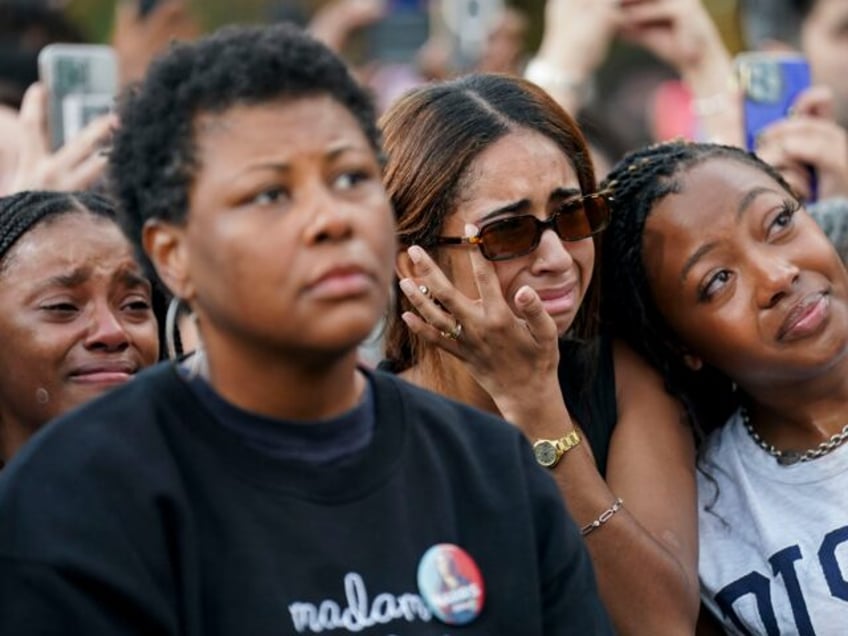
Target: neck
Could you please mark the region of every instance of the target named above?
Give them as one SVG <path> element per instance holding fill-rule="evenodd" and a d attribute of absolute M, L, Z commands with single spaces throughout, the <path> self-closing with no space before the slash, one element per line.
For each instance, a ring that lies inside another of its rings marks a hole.
<path fill-rule="evenodd" d="M 447 353 L 438 350 L 428 352 L 422 356 L 420 362 L 401 373 L 402 378 L 416 385 L 457 401 L 494 414 L 500 414 L 490 395 L 482 388 L 468 371 L 460 360 Z"/>
<path fill-rule="evenodd" d="M 359 403 L 366 380 L 357 370 L 357 350 L 334 356 L 316 356 L 310 360 L 308 354 L 294 352 L 282 353 L 263 347 L 250 348 L 238 347 L 212 338 L 205 341 L 209 382 L 222 397 L 240 408 L 272 418 L 310 421 L 335 417 L 353 408 Z"/>
<path fill-rule="evenodd" d="M 751 399 L 749 409 L 752 425 L 762 438 L 779 449 L 805 449 L 813 447 L 840 432 L 848 422 L 848 357 L 822 376 L 781 386 L 745 388 Z"/>

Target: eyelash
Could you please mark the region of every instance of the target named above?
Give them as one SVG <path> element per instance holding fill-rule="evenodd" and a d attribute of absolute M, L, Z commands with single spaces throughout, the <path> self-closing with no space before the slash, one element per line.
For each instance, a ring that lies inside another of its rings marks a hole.
<path fill-rule="evenodd" d="M 784 200 L 778 213 L 768 226 L 768 233 L 777 226 L 777 231 L 781 232 L 791 227 L 796 213 L 800 210 L 801 206 L 797 201 Z M 714 296 L 715 292 L 711 291 L 715 282 L 720 282 L 727 283 L 732 272 L 729 270 L 724 269 L 715 273 L 698 291 L 698 298 L 700 302 L 707 302 Z M 719 276 L 727 276 L 726 280 L 720 281 Z"/>
<path fill-rule="evenodd" d="M 792 226 L 795 214 L 800 210 L 801 206 L 797 201 L 784 200 L 779 213 L 775 217 L 769 225 L 768 230 L 770 231 L 776 226 L 782 231 Z M 777 225 L 781 219 L 785 219 L 785 223 L 781 225 Z"/>

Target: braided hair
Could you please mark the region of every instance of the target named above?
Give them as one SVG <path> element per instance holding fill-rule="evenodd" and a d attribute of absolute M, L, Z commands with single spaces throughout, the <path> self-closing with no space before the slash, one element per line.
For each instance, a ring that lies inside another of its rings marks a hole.
<path fill-rule="evenodd" d="M 0 198 L 0 273 L 3 271 L 8 253 L 17 241 L 35 227 L 60 215 L 71 213 L 89 213 L 116 221 L 116 214 L 114 206 L 107 198 L 91 192 L 24 191 Z"/>
<path fill-rule="evenodd" d="M 691 143 L 679 140 L 647 147 L 626 155 L 613 169 L 601 186 L 612 191 L 612 219 L 605 236 L 602 270 L 602 317 L 612 332 L 626 341 L 662 374 L 668 392 L 682 400 L 699 438 L 723 423 L 739 404 L 731 380 L 717 370 L 706 366 L 695 373 L 683 361 L 684 349 L 656 307 L 648 281 L 643 255 L 643 237 L 645 224 L 654 207 L 669 194 L 682 191 L 681 176 L 695 166 L 711 159 L 727 159 L 742 163 L 766 173 L 795 198 L 791 188 L 777 171 L 754 155 L 736 147 L 702 143 Z"/>

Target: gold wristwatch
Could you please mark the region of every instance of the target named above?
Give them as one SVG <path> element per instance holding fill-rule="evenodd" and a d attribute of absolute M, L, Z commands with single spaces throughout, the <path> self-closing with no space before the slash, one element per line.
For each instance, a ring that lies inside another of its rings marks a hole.
<path fill-rule="evenodd" d="M 554 440 L 542 439 L 536 441 L 533 445 L 534 454 L 537 461 L 540 465 L 546 468 L 554 468 L 559 462 L 564 454 L 579 444 L 581 440 L 577 430 L 573 430 L 562 438 Z"/>

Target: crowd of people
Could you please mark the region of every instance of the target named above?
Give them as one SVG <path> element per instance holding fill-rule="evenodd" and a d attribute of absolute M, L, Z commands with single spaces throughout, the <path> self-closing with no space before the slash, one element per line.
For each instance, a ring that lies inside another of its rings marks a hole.
<path fill-rule="evenodd" d="M 781 0 L 781 12 L 758 0 L 739 0 L 749 47 L 802 52 L 814 83 L 747 149 L 744 114 L 729 50 L 701 0 L 547 0 L 540 48 L 529 59 L 522 50 L 529 21 L 517 6 L 493 15 L 475 62 L 457 68 L 444 40 L 428 42 L 402 74 L 347 59 L 347 43 L 357 31 L 380 20 L 386 7 L 370 0 L 334 0 L 308 22 L 226 27 L 203 36 L 185 1 L 167 0 L 142 13 L 133 2 L 118 6 L 114 38 L 123 88 L 115 108 L 54 151 L 49 144 L 46 91 L 32 68 L 41 45 L 83 38 L 52 9 L 0 0 L 18 74 L 0 77 L 0 129 L 8 142 L 0 154 L 0 585 L 0 634 L 259 634 L 298 633 L 578 635 L 842 634 L 848 624 L 848 135 L 848 1 Z M 592 113 L 594 77 L 616 40 L 642 48 L 676 71 L 690 135 L 618 151 Z"/>

